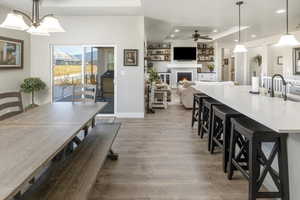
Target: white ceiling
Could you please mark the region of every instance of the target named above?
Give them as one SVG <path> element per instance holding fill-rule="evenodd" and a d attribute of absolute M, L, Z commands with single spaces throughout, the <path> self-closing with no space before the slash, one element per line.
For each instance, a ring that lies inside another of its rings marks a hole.
<path fill-rule="evenodd" d="M 146 17 L 145 22 L 145 26 L 148 40 L 155 41 L 160 41 L 165 39 L 173 33 L 175 29 L 180 29 L 180 33 L 175 33 L 175 37 L 182 38 L 189 38 L 195 29 L 199 30 L 202 34 L 213 36 L 212 31 L 216 28 L 219 33 L 230 30 L 237 25 L 237 8 L 235 5 L 236 0 L 148 0 L 42 0 L 41 13 L 46 14 L 50 12 L 59 15 L 141 15 Z M 243 33 L 243 41 L 254 40 L 251 35 L 255 34 L 257 38 L 276 34 L 283 33 L 285 28 L 285 14 L 276 14 L 275 11 L 285 7 L 285 0 L 244 0 L 245 2 L 242 8 L 242 25 L 249 26 Z M 30 13 L 32 0 L 0 0 L 0 7 L 16 8 Z M 295 30 L 296 26 L 300 24 L 300 0 L 289 0 L 290 7 L 290 29 Z M 231 35 L 222 39 L 231 41 L 237 36 Z"/>

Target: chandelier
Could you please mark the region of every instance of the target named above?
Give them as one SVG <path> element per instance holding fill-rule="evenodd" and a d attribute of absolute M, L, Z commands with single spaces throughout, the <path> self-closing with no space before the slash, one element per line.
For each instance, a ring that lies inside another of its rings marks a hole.
<path fill-rule="evenodd" d="M 1 23 L 0 27 L 5 28 L 17 30 L 27 31 L 29 33 L 33 35 L 49 36 L 50 34 L 48 33 L 59 32 L 65 32 L 65 31 L 60 24 L 58 20 L 58 19 L 55 18 L 53 14 L 48 14 L 40 18 L 39 12 L 40 8 L 39 9 L 40 4 L 39 0 L 33 0 L 32 12 L 31 16 L 21 11 L 17 10 L 13 10 L 12 12 L 8 13 L 6 18 L 2 24 Z M 24 18 L 28 20 L 31 24 L 29 26 L 24 20 Z"/>

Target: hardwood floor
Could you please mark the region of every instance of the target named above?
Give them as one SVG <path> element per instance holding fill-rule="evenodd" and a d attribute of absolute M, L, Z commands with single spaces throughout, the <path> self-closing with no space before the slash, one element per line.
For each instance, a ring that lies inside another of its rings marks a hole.
<path fill-rule="evenodd" d="M 98 175 L 97 180 L 89 196 L 89 200 L 131 200 L 135 199 L 146 200 L 220 200 L 246 200 L 248 197 L 248 186 L 246 180 L 239 174 L 235 175 L 233 181 L 228 181 L 221 167 L 221 154 L 217 153 L 211 156 L 207 150 L 207 139 L 201 140 L 197 135 L 196 128 L 191 129 L 190 125 L 191 121 L 191 110 L 185 110 L 181 105 L 172 105 L 166 110 L 157 110 L 155 114 L 147 115 L 145 119 L 131 119 L 121 120 L 123 124 L 113 148 L 120 156 L 118 161 L 113 161 L 107 160 L 104 166 Z"/>

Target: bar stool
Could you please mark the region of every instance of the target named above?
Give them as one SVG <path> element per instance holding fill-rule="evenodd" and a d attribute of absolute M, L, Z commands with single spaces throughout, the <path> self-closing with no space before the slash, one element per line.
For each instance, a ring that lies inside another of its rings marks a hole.
<path fill-rule="evenodd" d="M 209 98 L 208 96 L 203 93 L 195 93 L 193 96 L 193 102 L 192 119 L 192 124 L 191 126 L 193 127 L 195 122 L 198 122 L 198 135 L 200 135 L 200 130 L 202 118 L 202 105 L 203 99 L 208 98 Z"/>
<path fill-rule="evenodd" d="M 229 156 L 229 152 L 230 132 L 230 120 L 231 118 L 242 117 L 243 115 L 236 111 L 225 105 L 215 105 L 214 107 L 213 105 L 212 119 L 212 123 L 211 140 L 211 144 L 210 153 L 213 154 L 214 152 L 215 147 L 219 147 L 222 149 L 223 157 L 222 161 L 223 160 L 222 164 L 223 170 L 226 174 Z"/>
<path fill-rule="evenodd" d="M 223 104 L 219 102 L 212 98 L 205 98 L 207 99 L 203 99 L 202 111 L 203 117 L 201 122 L 200 131 L 200 137 L 203 138 L 204 134 L 208 134 L 209 138 L 208 139 L 208 151 L 210 151 L 210 144 L 211 138 L 210 140 L 211 133 L 210 135 L 211 129 L 211 124 L 212 114 L 213 106 L 216 105 L 221 105 Z"/>
<path fill-rule="evenodd" d="M 288 168 L 287 157 L 286 142 L 287 134 L 279 134 L 259 123 L 247 117 L 240 117 L 238 118 L 231 118 L 231 127 L 230 150 L 228 166 L 228 179 L 232 179 L 234 170 L 239 170 L 249 182 L 249 200 L 254 200 L 258 198 L 280 198 L 284 200 L 289 200 L 289 191 Z M 261 187 L 268 173 L 269 173 L 278 191 L 272 192 L 260 192 Z M 269 156 L 266 156 L 262 149 L 262 142 L 270 142 L 274 143 L 272 150 Z M 278 173 L 272 166 L 272 164 L 277 154 L 278 156 Z M 237 147 L 239 147 L 239 151 L 235 152 Z M 262 166 L 262 171 L 260 174 L 260 168 Z"/>

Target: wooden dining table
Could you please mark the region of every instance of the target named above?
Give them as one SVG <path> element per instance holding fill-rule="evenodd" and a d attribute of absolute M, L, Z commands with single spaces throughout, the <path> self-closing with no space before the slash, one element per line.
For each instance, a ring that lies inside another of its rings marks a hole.
<path fill-rule="evenodd" d="M 74 103 L 63 102 L 59 103 L 47 104 L 36 108 L 0 122 L 0 200 L 6 200 L 12 198 L 18 194 L 23 186 L 33 179 L 37 172 L 44 168 L 57 154 L 63 150 L 74 137 L 99 113 L 106 103 Z"/>

